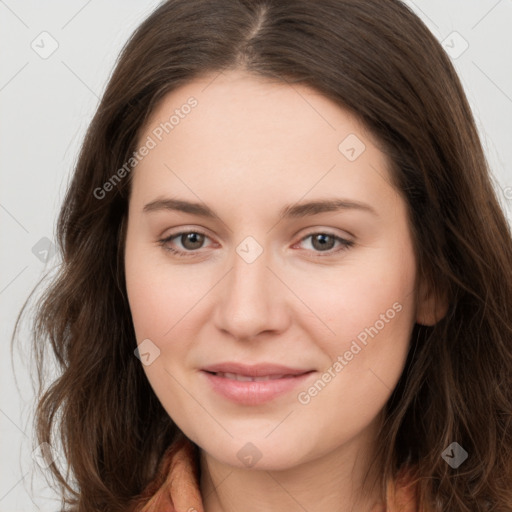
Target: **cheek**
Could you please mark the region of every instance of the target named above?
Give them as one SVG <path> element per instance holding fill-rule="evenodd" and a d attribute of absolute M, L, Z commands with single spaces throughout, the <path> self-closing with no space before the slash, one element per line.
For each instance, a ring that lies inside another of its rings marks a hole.
<path fill-rule="evenodd" d="M 127 294 L 137 343 L 138 345 L 148 338 L 157 348 L 153 348 L 159 355 L 154 364 L 143 366 L 149 378 L 161 364 L 167 352 L 163 342 L 168 332 L 176 322 L 176 318 L 180 313 L 183 302 L 175 298 L 177 293 L 175 280 L 169 273 L 169 269 L 162 268 L 162 262 L 155 261 L 155 247 L 150 243 L 145 243 L 137 237 L 135 232 L 131 233 L 129 228 L 127 235 L 125 254 L 125 269 Z"/>
<path fill-rule="evenodd" d="M 365 289 L 363 284 L 340 298 L 347 301 L 342 308 L 331 306 L 332 320 L 329 325 L 336 334 L 315 338 L 321 349 L 328 357 L 318 380 L 312 383 L 310 387 L 299 390 L 297 400 L 304 409 L 303 413 L 314 420 L 316 425 L 324 429 L 325 439 L 338 439 L 341 435 L 339 426 L 343 425 L 343 434 L 348 436 L 361 430 L 373 420 L 386 404 L 402 373 L 408 351 L 410 338 L 414 321 L 414 307 L 410 296 L 395 300 L 400 296 L 392 286 L 384 290 L 364 296 Z"/>
<path fill-rule="evenodd" d="M 408 351 L 415 315 L 414 293 L 415 261 L 412 249 L 406 244 L 375 251 L 371 258 L 347 260 L 346 265 L 319 286 L 311 282 L 301 290 L 307 295 L 311 309 L 318 313 L 330 330 L 325 329 L 315 317 L 304 324 L 327 356 L 324 372 L 312 387 L 302 390 L 298 400 L 313 417 L 323 417 L 328 410 L 332 421 L 326 423 L 339 425 L 340 421 L 346 422 L 347 429 L 360 428 L 371 421 L 384 406 L 396 385 L 403 370 Z M 338 436 L 335 429 L 327 435 Z"/>
<path fill-rule="evenodd" d="M 190 402 L 180 383 L 185 383 L 185 378 L 182 374 L 187 353 L 187 345 L 179 341 L 188 339 L 181 330 L 185 323 L 180 321 L 197 301 L 197 293 L 192 286 L 187 286 L 185 280 L 176 269 L 170 272 L 170 267 L 151 259 L 151 253 L 140 244 L 133 243 L 127 238 L 125 259 L 126 279 L 126 286 L 137 344 L 145 343 L 148 338 L 151 342 L 148 346 L 151 359 L 142 366 L 151 387 L 169 415 L 182 428 L 187 428 L 186 424 L 182 425 L 183 418 L 188 418 Z M 183 281 L 185 286 L 179 285 Z"/>
<path fill-rule="evenodd" d="M 208 271 L 200 272 L 191 272 L 189 265 L 171 265 L 165 258 L 165 254 L 136 241 L 127 238 L 125 260 L 127 293 L 137 342 L 138 345 L 148 338 L 154 346 L 150 345 L 158 355 L 151 364 L 142 366 L 153 389 L 168 411 L 174 410 L 178 403 L 187 404 L 187 397 L 179 383 L 184 385 L 189 377 L 191 348 L 197 339 L 195 329 L 208 321 L 201 300 L 212 286 Z"/>
<path fill-rule="evenodd" d="M 187 266 L 171 266 L 165 260 L 164 249 L 155 250 L 151 245 L 151 250 L 144 248 L 142 244 L 132 243 L 128 238 L 126 246 L 125 264 L 126 272 L 126 284 L 131 313 L 138 341 L 143 337 L 149 337 L 150 333 L 153 337 L 163 338 L 197 301 L 205 291 L 207 283 L 195 273 L 191 273 Z"/>
<path fill-rule="evenodd" d="M 299 317 L 304 329 L 309 331 L 312 338 L 318 341 L 331 360 L 350 349 L 352 343 L 355 339 L 363 347 L 371 340 L 379 339 L 383 341 L 374 352 L 378 353 L 388 338 L 394 340 L 394 344 L 407 344 L 414 321 L 414 297 L 415 265 L 412 251 L 401 251 L 383 248 L 364 258 L 354 257 L 347 258 L 341 266 L 330 269 L 322 274 L 296 276 L 294 281 L 295 291 L 310 312 Z"/>
<path fill-rule="evenodd" d="M 407 355 L 415 316 L 414 290 L 415 272 L 415 261 L 412 250 L 403 244 L 402 251 L 396 249 L 384 251 L 372 261 L 361 262 L 361 266 L 336 285 L 329 288 L 329 292 L 318 307 L 329 313 L 327 317 L 331 328 L 336 334 L 326 338 L 323 347 L 331 362 L 329 376 L 325 376 L 329 383 L 329 390 L 320 394 L 321 384 L 306 394 L 301 403 L 307 402 L 310 396 L 318 394 L 313 407 L 318 413 L 337 404 L 344 404 L 349 410 L 356 411 L 361 415 L 359 421 L 369 421 L 384 405 L 395 387 L 402 372 Z M 335 413 L 344 416 L 345 412 Z"/>

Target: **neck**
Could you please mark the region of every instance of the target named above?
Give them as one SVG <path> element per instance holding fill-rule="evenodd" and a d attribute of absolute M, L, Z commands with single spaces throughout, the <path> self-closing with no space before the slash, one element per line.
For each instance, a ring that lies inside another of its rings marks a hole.
<path fill-rule="evenodd" d="M 322 512 L 367 512 L 371 510 L 380 510 L 386 498 L 382 495 L 378 483 L 371 489 L 362 489 L 364 479 L 372 461 L 373 450 L 367 448 L 373 444 L 368 440 L 375 439 L 375 428 L 371 429 L 334 450 L 315 459 L 290 468 L 275 470 L 248 469 L 230 466 L 212 457 L 201 449 L 200 464 L 201 471 L 200 486 L 205 512 L 258 512 L 265 510 L 276 512 L 288 512 L 292 510 L 322 510 Z M 368 476 L 368 482 L 375 482 L 375 467 Z"/>

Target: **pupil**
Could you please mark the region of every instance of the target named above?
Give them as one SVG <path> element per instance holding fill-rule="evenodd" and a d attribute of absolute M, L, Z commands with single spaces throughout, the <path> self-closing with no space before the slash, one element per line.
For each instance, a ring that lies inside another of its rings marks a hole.
<path fill-rule="evenodd" d="M 185 248 L 192 249 L 196 249 L 200 247 L 202 245 L 203 237 L 204 236 L 199 233 L 189 233 L 182 236 L 182 243 Z"/>
<path fill-rule="evenodd" d="M 329 244 L 327 239 L 330 239 L 330 241 L 333 242 L 333 236 L 324 234 L 320 234 L 313 237 L 313 246 L 317 249 L 323 250 L 327 250 L 331 248 L 332 244 L 333 243 Z M 315 243 L 319 244 L 318 247 L 315 244 Z"/>

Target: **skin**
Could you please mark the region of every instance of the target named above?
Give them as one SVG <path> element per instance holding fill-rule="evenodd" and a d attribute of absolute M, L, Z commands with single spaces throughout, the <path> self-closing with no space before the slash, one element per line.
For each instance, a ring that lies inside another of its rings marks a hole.
<path fill-rule="evenodd" d="M 363 125 L 351 114 L 309 87 L 272 82 L 237 70 L 203 77 L 170 93 L 156 109 L 139 137 L 140 146 L 156 127 L 192 96 L 199 102 L 133 169 L 125 252 L 127 290 L 138 344 L 148 338 L 161 352 L 144 370 L 152 387 L 170 417 L 201 450 L 201 491 L 206 512 L 321 510 L 325 512 L 368 510 L 383 498 L 376 489 L 359 496 L 363 475 L 372 459 L 382 411 L 403 370 L 414 322 L 430 325 L 440 319 L 432 307 L 432 298 L 418 278 L 405 201 L 391 183 L 387 159 Z M 239 405 L 213 392 L 199 368 L 224 361 L 269 362 L 315 371 L 305 385 L 262 405 Z M 307 405 L 299 402 L 298 393 L 307 389 L 350 348 L 357 336 L 397 303 L 402 308 Z M 338 197 L 371 205 L 376 214 L 353 208 L 279 221 L 278 212 L 287 204 Z M 205 204 L 217 214 L 216 219 L 167 209 L 143 212 L 147 202 L 170 197 Z M 165 245 L 194 255 L 180 258 L 165 250 L 158 240 L 183 231 L 206 233 L 195 245 L 179 235 Z M 352 162 L 337 147 L 351 133 L 365 144 L 365 150 Z M 235 250 L 250 235 L 264 251 L 250 264 Z M 254 467 L 247 467 L 236 455 L 250 441 L 262 456 Z M 309 234 L 329 233 L 355 243 L 347 248 L 329 238 L 324 252 Z M 416 286 L 420 286 L 420 300 L 415 299 Z"/>

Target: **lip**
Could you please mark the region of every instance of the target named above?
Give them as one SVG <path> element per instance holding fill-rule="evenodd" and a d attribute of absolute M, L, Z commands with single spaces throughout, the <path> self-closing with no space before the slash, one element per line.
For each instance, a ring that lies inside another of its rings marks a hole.
<path fill-rule="evenodd" d="M 313 370 L 309 369 L 301 369 L 268 363 L 261 363 L 253 365 L 246 365 L 234 362 L 225 362 L 213 365 L 202 368 L 203 371 L 214 373 L 231 373 L 253 377 L 258 377 L 282 375 L 300 375 Z"/>
<path fill-rule="evenodd" d="M 259 405 L 270 401 L 279 396 L 291 391 L 297 386 L 305 382 L 315 370 L 294 368 L 268 363 L 264 363 L 250 366 L 232 362 L 228 362 L 209 366 L 201 369 L 201 373 L 215 392 L 236 403 L 247 405 Z M 234 374 L 251 378 L 265 378 L 267 379 L 254 381 L 229 378 L 223 374 Z"/>

